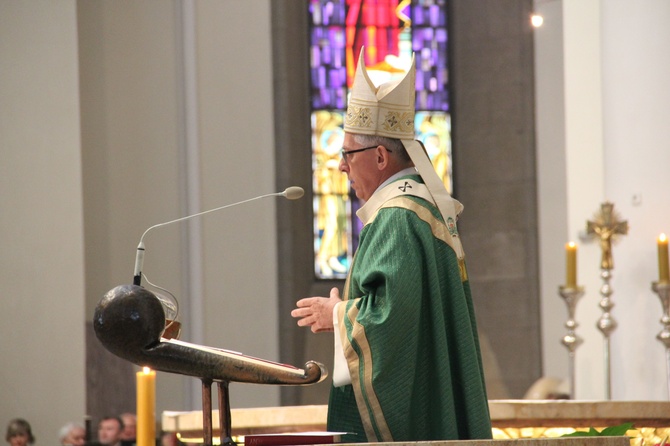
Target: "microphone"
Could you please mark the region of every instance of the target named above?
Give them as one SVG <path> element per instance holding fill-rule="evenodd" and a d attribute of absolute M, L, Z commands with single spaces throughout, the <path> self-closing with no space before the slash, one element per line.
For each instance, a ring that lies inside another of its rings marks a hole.
<path fill-rule="evenodd" d="M 135 263 L 133 284 L 139 286 L 141 282 L 145 248 L 144 242 L 144 238 L 150 230 L 163 226 L 182 221 L 231 207 L 243 204 L 263 198 L 274 196 L 282 196 L 290 200 L 295 200 L 301 198 L 304 194 L 304 189 L 297 186 L 292 186 L 287 188 L 282 192 L 271 193 L 234 203 L 215 208 L 166 222 L 157 224 L 150 227 L 142 234 L 137 250 Z"/>

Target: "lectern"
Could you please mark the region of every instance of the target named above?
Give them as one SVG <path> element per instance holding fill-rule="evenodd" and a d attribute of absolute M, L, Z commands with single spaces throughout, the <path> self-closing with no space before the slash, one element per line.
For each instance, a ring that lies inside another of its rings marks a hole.
<path fill-rule="evenodd" d="M 216 381 L 218 389 L 219 421 L 221 428 L 221 444 L 235 445 L 231 432 L 231 421 L 228 384 L 233 382 L 278 385 L 305 385 L 320 382 L 328 376 L 323 364 L 308 360 L 303 369 L 287 365 L 252 357 L 235 352 L 162 337 L 167 323 L 162 303 L 152 292 L 138 285 L 120 285 L 105 294 L 96 308 L 93 322 L 96 335 L 103 345 L 112 353 L 137 365 L 150 367 L 155 370 L 197 377 L 202 381 L 203 438 L 206 445 L 213 444 L 211 386 Z"/>

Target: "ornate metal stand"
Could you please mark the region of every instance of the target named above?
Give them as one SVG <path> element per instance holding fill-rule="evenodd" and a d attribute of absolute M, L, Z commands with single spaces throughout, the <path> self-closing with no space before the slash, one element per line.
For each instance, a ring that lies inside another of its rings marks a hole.
<path fill-rule="evenodd" d="M 666 374 L 668 386 L 668 395 L 670 400 L 670 283 L 666 282 L 652 282 L 652 289 L 660 298 L 663 310 L 663 315 L 660 321 L 664 327 L 657 336 L 657 339 L 663 343 L 666 349 Z"/>
<path fill-rule="evenodd" d="M 569 363 L 570 399 L 575 399 L 575 351 L 584 341 L 575 331 L 578 325 L 575 319 L 576 308 L 578 301 L 584 294 L 583 287 L 571 287 L 559 286 L 559 294 L 564 300 L 566 304 L 568 312 L 568 318 L 564 326 L 568 329 L 567 334 L 561 339 L 561 343 L 568 349 Z"/>
<path fill-rule="evenodd" d="M 604 337 L 605 388 L 606 399 L 611 400 L 610 335 L 618 325 L 611 316 L 610 312 L 614 305 L 609 298 L 613 293 L 610 285 L 611 271 L 614 266 L 612 256 L 612 242 L 617 236 L 628 234 L 628 221 L 622 221 L 614 210 L 614 203 L 606 202 L 601 204 L 600 210 L 595 216 L 593 221 L 587 221 L 587 234 L 599 239 L 602 253 L 601 260 L 601 276 L 603 283 L 600 292 L 602 298 L 599 305 L 603 313 L 596 326 L 602 333 Z"/>
<path fill-rule="evenodd" d="M 603 313 L 597 323 L 597 327 L 602 333 L 604 337 L 604 356 L 605 378 L 605 391 L 607 400 L 611 400 L 611 369 L 610 346 L 610 334 L 616 329 L 617 325 L 616 321 L 612 317 L 610 312 L 614 305 L 609 298 L 613 293 L 610 283 L 611 277 L 611 269 L 601 269 L 601 277 L 603 280 L 603 284 L 600 289 L 600 293 L 602 297 L 599 305 Z"/>

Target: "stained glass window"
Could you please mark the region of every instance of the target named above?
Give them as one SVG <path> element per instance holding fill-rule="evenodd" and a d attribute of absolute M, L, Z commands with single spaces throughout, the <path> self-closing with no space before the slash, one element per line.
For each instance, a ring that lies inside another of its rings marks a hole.
<path fill-rule="evenodd" d="M 365 64 L 371 79 L 376 85 L 404 74 L 410 65 L 413 52 L 416 60 L 416 107 L 415 126 L 416 138 L 423 142 L 436 169 L 450 193 L 452 188 L 450 118 L 448 82 L 447 19 L 446 0 L 310 0 L 310 66 L 313 187 L 315 274 L 320 279 L 336 279 L 346 277 L 362 226 L 354 213 L 362 204 L 350 190 L 346 175 L 339 171 L 340 153 L 344 137 L 343 122 L 348 93 L 351 86 L 361 47 L 365 47 Z"/>

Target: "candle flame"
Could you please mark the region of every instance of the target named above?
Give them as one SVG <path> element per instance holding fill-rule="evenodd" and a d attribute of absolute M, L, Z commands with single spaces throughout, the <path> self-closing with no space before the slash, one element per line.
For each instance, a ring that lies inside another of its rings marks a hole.
<path fill-rule="evenodd" d="M 531 25 L 536 28 L 538 28 L 542 26 L 544 20 L 542 15 L 537 13 L 535 13 L 531 15 Z"/>
<path fill-rule="evenodd" d="M 661 242 L 663 242 L 667 241 L 667 237 L 665 233 L 661 233 L 659 236 L 658 240 Z"/>
<path fill-rule="evenodd" d="M 575 249 L 576 247 L 576 243 L 572 241 L 568 242 L 567 246 L 572 249 Z"/>
<path fill-rule="evenodd" d="M 143 366 L 143 373 L 145 374 L 149 374 L 151 373 L 151 369 L 150 368 L 145 366 L 144 368 Z"/>

